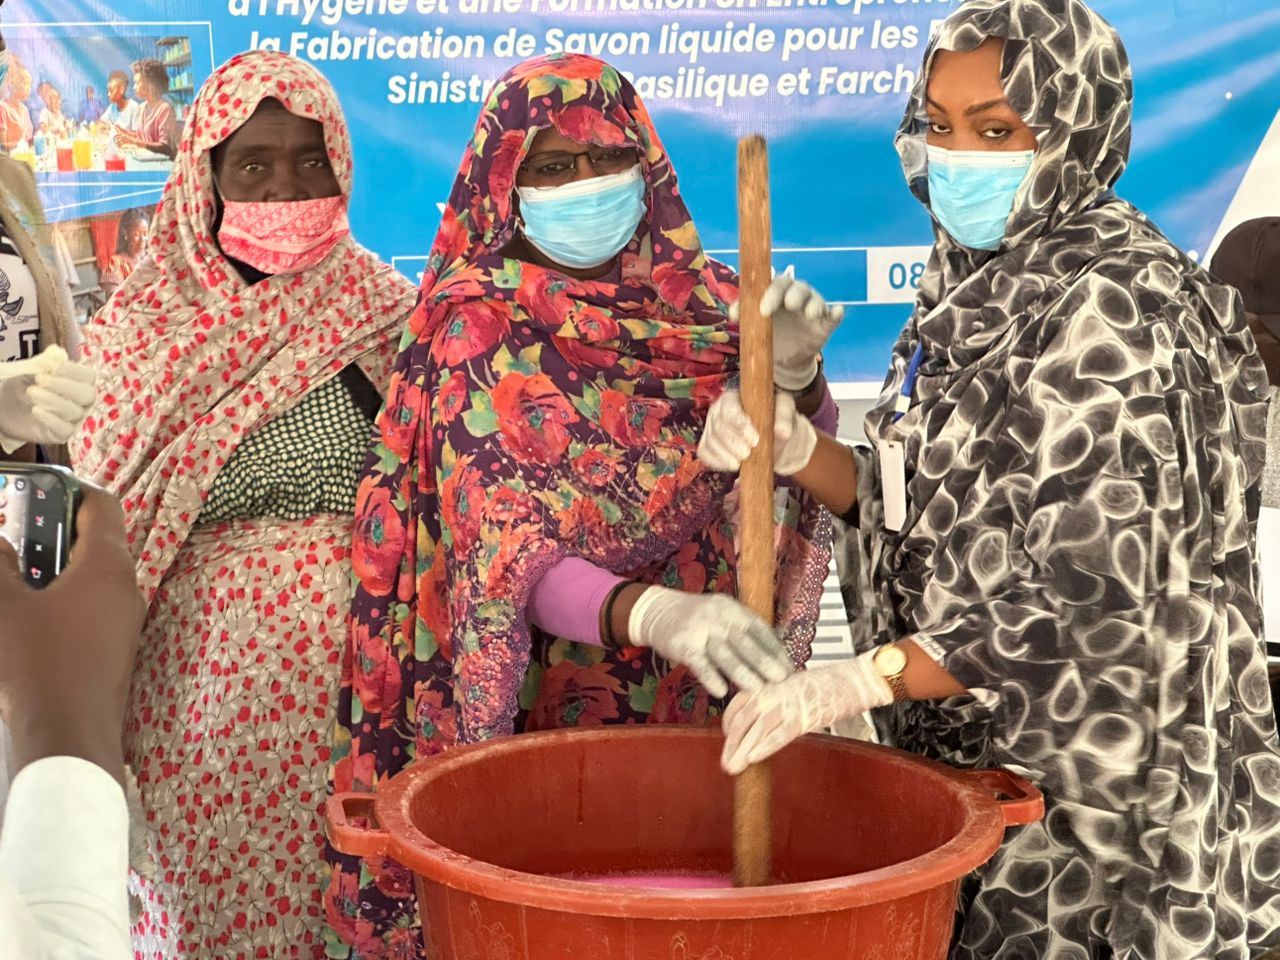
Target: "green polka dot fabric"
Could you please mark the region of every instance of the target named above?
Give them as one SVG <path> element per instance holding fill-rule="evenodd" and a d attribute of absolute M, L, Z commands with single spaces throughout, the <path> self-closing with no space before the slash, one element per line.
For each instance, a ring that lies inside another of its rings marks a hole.
<path fill-rule="evenodd" d="M 371 411 L 368 396 L 373 391 L 359 371 L 350 367 L 363 386 L 357 386 L 347 371 L 314 389 L 296 406 L 244 438 L 213 483 L 200 517 L 200 523 L 266 519 L 297 520 L 325 513 L 353 514 L 358 477 L 370 442 L 377 399 L 375 394 Z"/>

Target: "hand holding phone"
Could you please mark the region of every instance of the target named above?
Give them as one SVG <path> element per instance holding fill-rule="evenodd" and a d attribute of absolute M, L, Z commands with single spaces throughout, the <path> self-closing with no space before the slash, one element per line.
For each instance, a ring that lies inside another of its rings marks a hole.
<path fill-rule="evenodd" d="M 0 462 L 0 539 L 7 540 L 17 553 L 16 565 L 31 586 L 41 588 L 47 586 L 67 564 L 74 535 L 76 513 L 81 497 L 80 485 L 72 473 L 62 467 Z"/>
<path fill-rule="evenodd" d="M 133 661 L 146 610 L 137 586 L 134 561 L 127 547 L 122 510 L 115 497 L 87 485 L 77 519 L 78 535 L 65 571 L 43 589 L 33 589 L 17 569 L 16 552 L 6 540 L 0 538 L 0 668 L 0 714 L 10 729 L 19 766 L 47 756 L 78 756 L 98 764 L 118 778 L 123 778 L 122 732 Z"/>

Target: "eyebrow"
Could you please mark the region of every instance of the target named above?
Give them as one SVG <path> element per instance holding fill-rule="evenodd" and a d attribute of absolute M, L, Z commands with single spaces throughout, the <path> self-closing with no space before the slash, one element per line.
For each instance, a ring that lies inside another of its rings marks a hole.
<path fill-rule="evenodd" d="M 993 108 L 1002 106 L 1012 109 L 1006 98 L 1001 97 L 971 105 L 965 109 L 963 115 L 967 117 L 981 113 Z M 927 104 L 942 113 L 947 113 L 946 109 L 930 97 L 926 97 Z"/>

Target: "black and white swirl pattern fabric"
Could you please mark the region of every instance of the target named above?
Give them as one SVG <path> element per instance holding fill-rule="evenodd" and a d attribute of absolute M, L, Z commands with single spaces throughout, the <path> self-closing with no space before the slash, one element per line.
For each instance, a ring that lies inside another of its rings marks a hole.
<path fill-rule="evenodd" d="M 1256 529 L 1266 430 L 1267 379 L 1237 298 L 1171 244 L 1149 220 L 1111 191 L 1128 159 L 1132 90 L 1128 60 L 1115 30 L 1078 0 L 970 0 L 942 25 L 929 50 L 971 50 L 987 37 L 1004 38 L 1003 81 L 1009 101 L 1037 134 L 1038 151 L 1001 248 L 988 254 L 958 247 L 940 228 L 915 311 L 897 342 L 885 390 L 865 424 L 872 441 L 898 437 L 907 449 L 908 516 L 900 535 L 884 532 L 879 493 L 863 497 L 859 527 L 876 607 L 889 637 L 913 637 L 974 695 L 887 709 L 876 719 L 889 742 L 963 766 L 1001 765 L 1029 774 L 1049 800 L 1044 822 L 1017 830 L 966 889 L 954 960 L 1249 960 L 1280 941 L 1280 757 L 1263 653 Z M 896 141 L 912 191 L 927 205 L 925 69 Z M 916 343 L 927 353 L 909 414 L 893 424 L 894 402 Z M 863 491 L 879 491 L 873 458 L 864 462 Z"/>

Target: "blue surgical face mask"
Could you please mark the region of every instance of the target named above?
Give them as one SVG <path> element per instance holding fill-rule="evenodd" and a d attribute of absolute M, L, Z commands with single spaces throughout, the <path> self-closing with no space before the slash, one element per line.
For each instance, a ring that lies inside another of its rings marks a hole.
<path fill-rule="evenodd" d="M 1008 221 L 1012 213 L 1016 196 L 1031 168 L 1036 151 L 1003 152 L 999 151 L 954 151 L 929 145 L 928 150 L 928 179 L 930 208 L 941 225 L 956 242 L 971 249 L 996 250 L 1004 238 Z"/>
<path fill-rule="evenodd" d="M 5 50 L 0 50 L 0 88 L 4 85 L 6 79 L 9 72 L 10 62 L 10 54 L 8 48 L 3 49 Z"/>
<path fill-rule="evenodd" d="M 645 212 L 645 185 L 640 164 L 623 173 L 598 177 L 549 188 L 518 187 L 522 232 L 529 243 L 557 264 L 574 269 L 590 269 L 606 263 L 618 254 L 632 238 Z"/>

